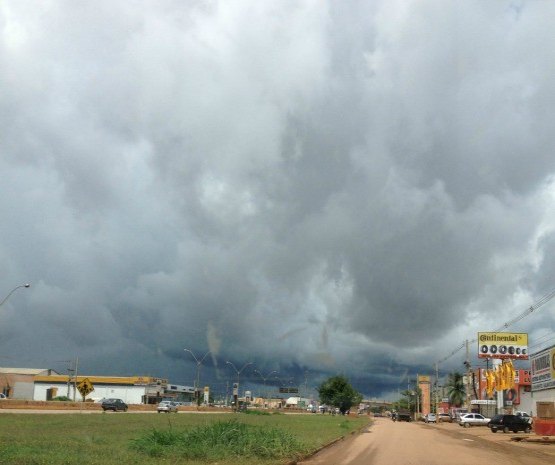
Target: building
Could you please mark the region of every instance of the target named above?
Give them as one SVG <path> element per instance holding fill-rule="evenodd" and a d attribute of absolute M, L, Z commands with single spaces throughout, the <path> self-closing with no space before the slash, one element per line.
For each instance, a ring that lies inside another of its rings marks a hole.
<path fill-rule="evenodd" d="M 41 401 L 51 400 L 57 397 L 65 396 L 76 401 L 95 401 L 105 398 L 119 398 L 128 404 L 152 404 L 157 403 L 165 397 L 168 385 L 167 380 L 153 377 L 118 377 L 96 376 L 83 376 L 72 377 L 65 375 L 51 375 L 39 374 L 34 377 L 34 388 L 31 396 L 26 397 Z M 83 400 L 79 387 L 82 382 L 92 385 L 93 390 L 87 394 Z"/>
<path fill-rule="evenodd" d="M 40 375 L 42 376 L 57 375 L 58 373 L 51 369 L 47 369 L 43 368 L 39 369 L 25 368 L 0 368 L 0 391 L 9 398 L 18 399 L 31 399 L 33 395 L 34 383 L 34 377 Z"/>
<path fill-rule="evenodd" d="M 530 370 L 519 369 L 516 370 L 514 386 L 510 389 L 504 390 L 502 395 L 503 403 L 503 409 L 507 411 L 515 411 L 520 410 L 529 411 L 528 405 L 522 405 L 525 398 L 525 393 L 531 392 L 531 374 Z M 480 368 L 473 373 L 474 382 L 474 386 L 472 394 L 471 409 L 480 411 L 484 416 L 491 417 L 496 413 L 497 407 L 497 391 L 493 392 L 492 396 L 488 396 L 486 386 L 487 382 L 486 377 L 487 370 Z"/>
<path fill-rule="evenodd" d="M 555 404 L 555 345 L 530 355 L 531 368 L 530 372 L 530 388 L 521 394 L 521 400 L 522 408 L 518 409 L 524 411 L 534 416 L 538 416 L 538 404 L 541 403 Z"/>

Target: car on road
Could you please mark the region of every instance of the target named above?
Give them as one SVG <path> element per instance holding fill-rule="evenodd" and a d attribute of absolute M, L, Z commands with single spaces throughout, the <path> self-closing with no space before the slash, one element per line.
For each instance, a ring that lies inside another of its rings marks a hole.
<path fill-rule="evenodd" d="M 437 418 L 435 413 L 428 413 L 429 414 L 425 415 L 424 420 L 426 423 L 437 423 Z"/>
<path fill-rule="evenodd" d="M 458 421 L 459 425 L 463 427 L 478 426 L 487 426 L 491 420 L 491 419 L 483 416 L 483 415 L 475 413 L 468 413 L 464 414 L 461 414 Z"/>
<path fill-rule="evenodd" d="M 395 417 L 392 417 L 393 421 L 403 421 L 410 422 L 412 421 L 412 417 L 410 412 L 406 410 L 402 410 L 395 412 Z"/>
<path fill-rule="evenodd" d="M 437 422 L 447 422 L 451 423 L 453 420 L 451 416 L 447 413 L 439 413 L 437 417 Z"/>
<path fill-rule="evenodd" d="M 488 426 L 493 433 L 495 433 L 499 430 L 501 430 L 505 433 L 509 433 L 511 431 L 515 433 L 522 431 L 528 434 L 531 430 L 531 426 L 526 419 L 520 416 L 514 415 L 504 414 L 500 414 L 494 416 L 489 423 Z"/>
<path fill-rule="evenodd" d="M 107 398 L 109 399 L 104 399 L 101 404 L 103 411 L 112 410 L 115 412 L 119 410 L 120 411 L 124 411 L 125 413 L 128 409 L 128 405 L 122 400 L 117 398 Z"/>
<path fill-rule="evenodd" d="M 527 413 L 522 411 L 517 411 L 516 410 L 515 415 L 524 419 L 525 419 L 531 426 L 533 422 L 533 418 Z"/>
<path fill-rule="evenodd" d="M 177 413 L 178 409 L 178 407 L 175 402 L 169 401 L 163 401 L 158 404 L 157 409 L 158 414 L 162 412 L 169 413 L 173 412 Z"/>

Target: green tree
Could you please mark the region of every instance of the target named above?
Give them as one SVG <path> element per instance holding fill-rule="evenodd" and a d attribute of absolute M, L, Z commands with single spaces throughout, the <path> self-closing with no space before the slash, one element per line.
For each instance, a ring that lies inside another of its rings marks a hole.
<path fill-rule="evenodd" d="M 362 395 L 354 389 L 346 378 L 342 376 L 334 376 L 323 382 L 317 390 L 319 394 L 320 402 L 335 407 L 339 408 L 342 414 L 349 410 L 352 406 L 360 403 L 362 399 Z"/>
<path fill-rule="evenodd" d="M 450 404 L 456 407 L 462 406 L 466 398 L 466 392 L 463 380 L 463 375 L 458 372 L 453 372 L 448 375 L 448 379 L 446 384 L 448 397 Z"/>
<path fill-rule="evenodd" d="M 405 390 L 400 393 L 402 397 L 397 400 L 394 404 L 394 409 L 399 410 L 408 410 L 414 413 L 419 403 L 421 406 L 422 398 L 422 394 L 419 388 L 416 391 L 412 390 Z"/>

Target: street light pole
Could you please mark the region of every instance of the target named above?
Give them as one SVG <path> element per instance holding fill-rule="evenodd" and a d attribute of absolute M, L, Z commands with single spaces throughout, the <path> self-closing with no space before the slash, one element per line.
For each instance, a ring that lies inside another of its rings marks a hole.
<path fill-rule="evenodd" d="M 26 284 L 20 285 L 11 290 L 4 299 L 0 302 L 0 306 L 2 306 L 17 289 L 24 288 L 29 288 L 31 284 L 27 283 Z"/>
<path fill-rule="evenodd" d="M 235 410 L 239 409 L 238 408 L 239 388 L 239 381 L 241 372 L 248 366 L 254 364 L 251 362 L 249 362 L 244 365 L 240 370 L 237 370 L 236 366 L 231 362 L 226 360 L 226 364 L 228 364 L 232 366 L 236 373 L 237 377 L 237 390 L 234 389 L 233 395 L 235 404 Z"/>
<path fill-rule="evenodd" d="M 273 373 L 277 374 L 279 373 L 275 370 L 272 371 L 266 375 L 266 377 L 263 376 L 262 373 L 257 370 L 252 370 L 256 373 L 259 374 L 262 379 L 263 379 L 264 385 L 264 391 L 266 395 L 266 399 L 268 396 L 268 392 L 266 389 L 266 380 L 269 379 L 270 375 L 275 374 Z M 266 401 L 267 403 L 267 398 Z"/>
<path fill-rule="evenodd" d="M 185 348 L 184 351 L 188 352 L 192 355 L 196 362 L 197 366 L 196 378 L 195 387 L 195 394 L 198 395 L 197 400 L 197 406 L 200 405 L 200 391 L 199 393 L 200 385 L 200 367 L 205 358 L 210 354 L 210 350 L 199 360 L 191 350 Z"/>

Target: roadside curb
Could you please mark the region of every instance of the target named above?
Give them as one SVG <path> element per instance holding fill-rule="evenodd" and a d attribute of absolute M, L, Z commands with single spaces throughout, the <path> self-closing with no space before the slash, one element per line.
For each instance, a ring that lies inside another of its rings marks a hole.
<path fill-rule="evenodd" d="M 354 436 L 362 433 L 367 428 L 373 425 L 372 419 L 369 423 L 357 429 L 352 431 L 346 435 L 343 435 L 334 439 L 311 452 L 301 456 L 300 458 L 284 463 L 284 465 L 297 465 L 301 461 L 307 460 L 323 450 L 332 446 L 346 439 L 348 439 Z"/>

